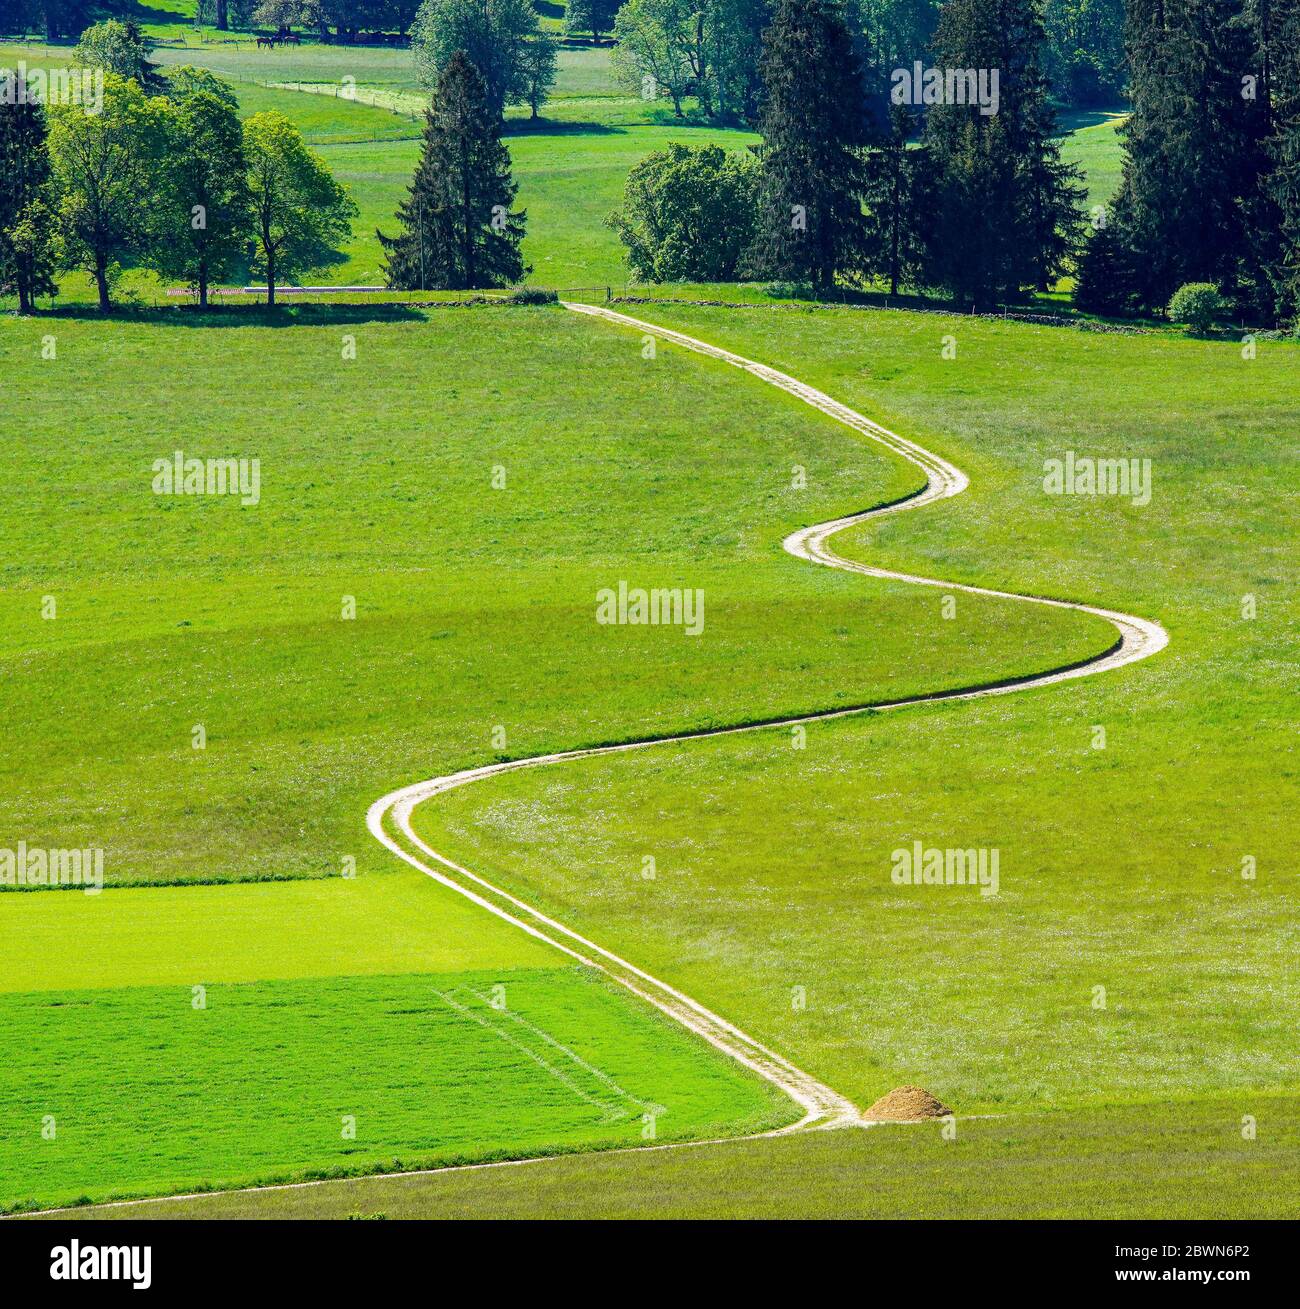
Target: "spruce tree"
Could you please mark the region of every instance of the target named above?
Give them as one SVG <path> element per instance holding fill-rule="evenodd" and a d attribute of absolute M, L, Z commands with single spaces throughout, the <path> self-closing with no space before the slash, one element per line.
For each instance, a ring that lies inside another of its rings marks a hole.
<path fill-rule="evenodd" d="M 1126 32 L 1131 71 L 1129 88 L 1134 110 L 1121 129 L 1125 151 L 1123 178 L 1116 207 L 1117 219 L 1133 252 L 1134 297 L 1145 308 L 1162 307 L 1180 284 L 1197 281 L 1213 282 L 1236 296 L 1240 262 L 1253 236 L 1249 208 L 1258 194 L 1267 132 L 1267 101 L 1257 84 L 1249 96 L 1242 78 L 1258 76 L 1249 27 L 1241 21 L 1239 0 L 1130 0 Z"/>
<path fill-rule="evenodd" d="M 1110 210 L 1102 210 L 1098 223 L 1091 229 L 1078 259 L 1073 296 L 1074 305 L 1086 312 L 1112 316 L 1126 313 L 1132 308 L 1131 287 L 1133 279 L 1132 256 Z"/>
<path fill-rule="evenodd" d="M 1268 168 L 1261 185 L 1267 212 L 1276 226 L 1267 230 L 1269 239 L 1264 261 L 1271 295 L 1268 307 L 1276 318 L 1300 322 L 1300 0 L 1272 0 L 1271 21 L 1262 43 L 1268 75 L 1270 137 L 1266 145 Z"/>
<path fill-rule="evenodd" d="M 30 99 L 16 72 L 7 86 L 0 81 L 0 286 L 9 285 L 17 291 L 20 313 L 30 313 L 36 295 L 53 295 L 57 287 L 53 279 L 54 257 L 52 248 L 54 221 L 46 198 L 51 171 L 47 142 L 46 116 L 42 105 Z"/>
<path fill-rule="evenodd" d="M 463 52 L 456 52 L 441 76 L 426 117 L 422 153 L 407 197 L 396 214 L 402 230 L 393 238 L 378 234 L 385 253 L 386 284 L 395 289 L 466 289 L 504 286 L 519 281 L 527 272 L 520 250 L 527 215 L 512 209 L 518 190 L 511 173 L 509 153 L 500 138 L 500 117 L 488 102 L 485 82 Z"/>
<path fill-rule="evenodd" d="M 862 73 L 852 36 L 832 0 L 781 0 L 763 40 L 761 129 L 764 139 L 760 163 L 758 226 L 750 263 L 756 275 L 810 281 L 825 290 L 839 277 L 859 281 L 865 272 L 866 228 L 862 207 L 867 175 L 862 154 L 865 136 Z"/>
<path fill-rule="evenodd" d="M 915 284 L 923 263 L 925 238 L 930 205 L 925 185 L 924 151 L 908 148 L 915 127 L 911 112 L 905 105 L 895 104 L 890 109 L 889 133 L 879 147 L 866 155 L 865 186 L 866 221 L 865 268 L 870 275 L 888 280 L 891 295 L 897 295 L 901 281 Z"/>
<path fill-rule="evenodd" d="M 1063 270 L 1081 229 L 1084 189 L 1079 168 L 1061 162 L 1046 80 L 1040 64 L 1044 35 L 1034 0 L 951 0 L 942 10 L 934 44 L 934 64 L 945 70 L 986 70 L 987 105 L 938 102 L 929 109 L 924 139 L 937 198 L 933 238 L 928 244 L 925 277 L 928 284 L 946 290 L 956 301 L 983 309 L 1022 298 L 1027 291 L 1047 289 Z M 993 72 L 999 77 L 995 107 L 991 93 Z"/>

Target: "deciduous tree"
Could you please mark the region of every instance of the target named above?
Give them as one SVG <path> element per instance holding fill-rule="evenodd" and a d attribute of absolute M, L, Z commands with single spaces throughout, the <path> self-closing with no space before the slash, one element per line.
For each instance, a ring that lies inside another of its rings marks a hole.
<path fill-rule="evenodd" d="M 253 236 L 251 204 L 241 126 L 234 108 L 208 90 L 197 89 L 177 97 L 166 120 L 166 159 L 152 216 L 149 264 L 165 277 L 181 277 L 198 291 L 200 307 L 207 307 L 210 283 L 228 275 L 245 257 Z"/>
<path fill-rule="evenodd" d="M 529 0 L 424 0 L 411 27 L 411 39 L 418 72 L 424 85 L 433 89 L 457 52 L 463 52 L 484 80 L 489 105 L 499 118 L 508 104 L 528 103 L 529 83 L 525 70 L 528 44 L 539 31 L 538 17 Z"/>
<path fill-rule="evenodd" d="M 629 172 L 622 207 L 607 219 L 626 247 L 629 270 L 640 281 L 734 281 L 755 227 L 756 168 L 749 154 L 729 154 L 716 145 L 695 150 L 675 142 L 643 159 Z"/>
<path fill-rule="evenodd" d="M 253 115 L 244 124 L 243 141 L 248 167 L 248 184 L 257 249 L 252 271 L 266 275 L 269 305 L 274 305 L 277 279 L 297 276 L 344 262 L 336 244 L 349 235 L 357 210 L 354 202 L 323 161 L 307 148 L 297 127 L 279 112 L 268 111 Z"/>
<path fill-rule="evenodd" d="M 86 270 L 95 279 L 100 310 L 111 309 L 110 288 L 121 260 L 143 252 L 149 237 L 149 212 L 154 198 L 164 132 L 161 103 L 147 98 L 137 83 L 110 72 L 104 75 L 104 106 L 99 114 L 89 114 L 76 104 L 50 107 L 50 147 L 65 265 Z"/>

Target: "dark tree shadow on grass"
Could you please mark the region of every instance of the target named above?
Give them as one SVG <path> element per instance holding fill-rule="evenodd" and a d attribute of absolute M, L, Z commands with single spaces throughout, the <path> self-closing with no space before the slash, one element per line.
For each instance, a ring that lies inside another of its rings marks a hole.
<path fill-rule="evenodd" d="M 269 307 L 264 304 L 221 304 L 202 309 L 192 303 L 163 307 L 119 306 L 106 315 L 90 304 L 65 305 L 40 311 L 35 317 L 41 320 L 65 320 L 119 324 L 124 323 L 157 326 L 210 328 L 243 327 L 290 328 L 297 326 L 323 326 L 413 322 L 423 321 L 426 309 L 443 307 L 438 301 L 419 306 L 407 304 L 340 304 L 307 302 Z M 461 307 L 460 302 L 441 302 L 454 307 Z"/>
<path fill-rule="evenodd" d="M 508 118 L 503 121 L 502 137 L 534 135 L 600 135 L 627 134 L 627 127 L 592 121 L 578 121 L 549 119 L 542 115 L 538 119 L 522 118 Z"/>

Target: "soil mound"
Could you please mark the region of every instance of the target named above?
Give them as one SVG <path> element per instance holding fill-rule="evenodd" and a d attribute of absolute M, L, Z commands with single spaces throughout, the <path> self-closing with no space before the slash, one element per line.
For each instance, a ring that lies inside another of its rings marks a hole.
<path fill-rule="evenodd" d="M 927 1091 L 918 1086 L 905 1086 L 891 1091 L 876 1101 L 864 1114 L 867 1120 L 909 1122 L 943 1117 L 953 1112 Z"/>

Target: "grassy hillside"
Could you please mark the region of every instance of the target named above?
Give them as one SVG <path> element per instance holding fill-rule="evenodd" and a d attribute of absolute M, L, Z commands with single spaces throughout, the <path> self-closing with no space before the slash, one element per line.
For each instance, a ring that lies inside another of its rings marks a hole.
<path fill-rule="evenodd" d="M 1294 346 L 1267 343 L 1250 362 L 1232 344 L 1111 336 L 896 313 L 645 308 L 644 314 L 784 368 L 925 439 L 971 473 L 972 490 L 954 501 L 845 534 L 837 549 L 899 569 L 1102 604 L 1160 619 L 1172 635 L 1168 651 L 1134 669 L 1003 699 L 928 707 L 811 728 L 804 752 L 778 731 L 514 773 L 447 794 L 416 815 L 431 844 L 701 998 L 865 1105 L 892 1085 L 918 1081 L 964 1112 L 1297 1090 L 1300 1078 L 1289 1016 L 1300 1001 L 1294 969 L 1294 864 L 1296 779 L 1288 698 L 1296 667 L 1296 606 L 1285 582 L 1295 562 Z M 1152 503 L 1045 495 L 1043 461 L 1066 452 L 1153 460 Z M 1001 894 L 893 884 L 892 852 L 920 840 L 927 846 L 999 849 Z M 656 854 L 656 881 L 627 875 L 643 851 Z M 958 360 L 940 358 L 941 335 L 956 335 Z"/>
<path fill-rule="evenodd" d="M 752 376 L 559 308 L 298 306 L 273 313 L 152 311 L 166 288 L 134 269 L 120 288 L 138 309 L 102 322 L 80 274 L 65 278 L 58 313 L 0 321 L 1 437 L 8 455 L 0 511 L 0 847 L 102 848 L 108 889 L 95 895 L 0 889 L 0 1132 L 0 1208 L 642 1145 L 648 1113 L 660 1142 L 731 1136 L 790 1122 L 793 1105 L 629 996 L 395 860 L 365 830 L 366 807 L 396 786 L 494 760 L 838 708 L 1045 670 L 1107 649 L 1115 631 L 1096 617 L 965 595 L 949 613 L 940 592 L 815 568 L 781 552 L 788 531 L 918 491 L 918 472 Z M 1295 771 L 1295 346 L 1067 331 L 943 315 L 774 305 L 754 286 L 683 292 L 752 303 L 743 309 L 648 305 L 632 311 L 785 369 L 957 462 L 972 478 L 964 496 L 840 535 L 836 551 L 908 571 L 1124 609 L 1165 623 L 1170 649 L 1133 669 L 1003 698 L 864 715 L 809 727 L 805 749 L 776 729 L 515 773 L 445 795 L 415 815 L 433 845 L 707 1004 L 864 1107 L 892 1085 L 921 1082 L 960 1113 L 956 1142 L 927 1127 L 773 1140 L 158 1205 L 153 1213 L 973 1216 L 1293 1213 L 1296 1177 Z M 200 63 L 234 80 L 244 115 L 273 107 L 291 116 L 359 202 L 360 219 L 330 282 L 379 282 L 379 242 L 415 166 L 421 102 L 408 51 L 196 40 L 159 49 L 162 64 Z M 542 122 L 507 124 L 535 284 L 619 287 L 622 252 L 604 221 L 635 162 L 674 139 L 746 149 L 753 135 L 681 121 L 612 83 L 607 51 L 567 50 Z M 1151 503 L 1045 494 L 1043 461 L 1067 454 L 1152 461 Z M 999 894 L 893 882 L 894 851 L 913 845 L 997 850 Z M 601 625 L 597 595 L 620 584 L 700 591 L 704 630 Z M 258 497 L 158 494 L 155 467 L 175 454 L 257 461 Z M 1095 205 L 1109 199 L 1120 176 L 1115 114 L 1067 123 Z M 3 45 L 0 60 L 67 62 L 68 50 Z"/>
<path fill-rule="evenodd" d="M 104 893 L 0 892 L 8 1097 L 27 1106 L 8 1128 L 0 1204 L 48 1203 L 290 1176 L 638 1142 L 641 1125 L 566 1091 L 552 1116 L 512 1110 L 538 1101 L 533 1058 L 516 1046 L 503 1064 L 472 1053 L 482 1029 L 447 1019 L 429 997 L 475 969 L 511 990 L 522 969 L 555 968 L 559 959 L 392 861 L 363 827 L 368 803 L 398 783 L 497 757 L 849 702 L 968 676 L 1039 668 L 1105 641 L 1097 626 L 990 603 L 959 633 L 905 586 L 862 587 L 784 556 L 778 542 L 792 527 L 901 494 L 916 478 L 836 426 L 742 378 L 677 355 L 643 356 L 642 343 L 558 310 L 314 310 L 266 315 L 0 321 L 11 469 L 0 515 L 0 713 L 6 735 L 0 845 L 104 850 Z M 561 973 L 523 1018 L 570 1050 L 569 1020 L 595 1042 L 578 1056 L 636 1097 L 670 1109 L 659 1129 L 671 1136 L 720 1135 L 781 1122 L 792 1108 L 644 1012 Z M 600 627 L 595 593 L 622 580 L 703 589 L 705 629 Z M 154 460 L 189 455 L 259 460 L 259 499 L 155 494 Z M 193 1087 L 222 1085 L 221 1131 L 196 1126 Z M 351 1142 L 328 1130 L 353 1101 L 374 1132 Z M 58 1072 L 40 1103 L 28 1094 L 31 1058 Z M 150 378 L 107 406 L 105 378 Z M 205 1028 L 190 1005 L 197 985 L 210 988 Z M 438 1081 L 456 1067 L 478 1068 L 470 1101 L 459 1077 Z M 925 653 L 901 657 L 901 632 Z"/>
<path fill-rule="evenodd" d="M 317 310 L 270 318 L 101 323 L 73 318 L 0 322 L 0 359 L 11 404 L 0 423 L 12 445 L 0 527 L 0 715 L 13 739 L 43 742 L 41 755 L 9 750 L 1 763 L 0 826 L 41 845 L 104 847 L 109 883 L 336 875 L 346 853 L 365 871 L 393 865 L 364 829 L 366 806 L 393 787 L 447 769 L 553 749 L 880 698 L 971 677 L 1037 669 L 1108 643 L 1101 623 L 997 602 L 971 606 L 969 625 L 942 622 L 934 599 L 903 585 L 867 585 L 792 561 L 778 544 L 790 529 L 894 496 L 917 480 L 834 424 L 719 365 L 703 367 L 668 350 L 646 360 L 640 341 L 553 308 L 360 312 Z M 597 624 L 596 592 L 620 582 L 703 589 L 704 631 Z M 153 493 L 153 462 L 187 454 L 259 459 L 260 501 Z M 105 377 L 152 378 L 104 405 Z M 59 358 L 41 359 L 41 339 L 53 333 Z M 21 414 L 57 415 L 57 421 L 18 425 Z M 795 465 L 807 469 L 807 489 L 791 489 Z M 342 360 L 345 338 L 355 338 L 356 360 Z"/>

